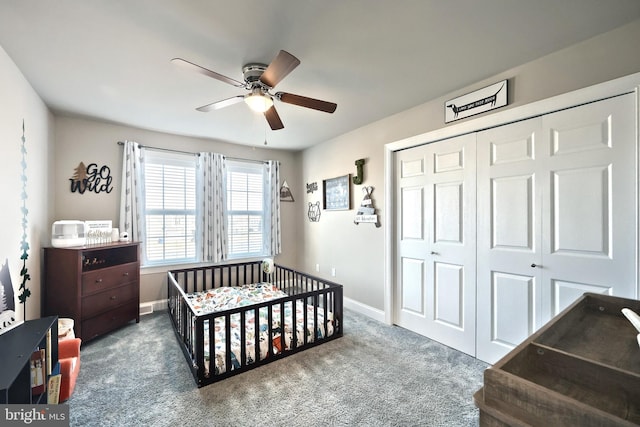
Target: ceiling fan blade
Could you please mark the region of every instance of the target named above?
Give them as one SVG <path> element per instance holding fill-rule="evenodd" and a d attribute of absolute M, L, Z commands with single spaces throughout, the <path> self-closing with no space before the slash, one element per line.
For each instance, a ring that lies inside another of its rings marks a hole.
<path fill-rule="evenodd" d="M 244 99 L 244 96 L 240 95 L 234 97 L 219 101 L 209 104 L 196 108 L 196 110 L 203 112 L 207 112 L 223 108 L 240 102 Z"/>
<path fill-rule="evenodd" d="M 274 95 L 280 100 L 286 103 L 304 107 L 313 109 L 329 113 L 333 113 L 337 109 L 337 104 L 329 102 L 311 98 L 293 94 L 281 92 L 279 92 Z"/>
<path fill-rule="evenodd" d="M 280 50 L 276 57 L 268 66 L 259 79 L 263 83 L 271 88 L 275 87 L 281 80 L 300 64 L 299 59 L 284 50 Z"/>
<path fill-rule="evenodd" d="M 236 87 L 244 87 L 245 83 L 241 82 L 210 70 L 188 61 L 181 58 L 174 58 L 170 61 L 182 67 L 186 68 L 204 75 L 218 80 Z"/>
<path fill-rule="evenodd" d="M 277 130 L 285 128 L 274 106 L 273 106 L 263 113 L 272 130 Z"/>

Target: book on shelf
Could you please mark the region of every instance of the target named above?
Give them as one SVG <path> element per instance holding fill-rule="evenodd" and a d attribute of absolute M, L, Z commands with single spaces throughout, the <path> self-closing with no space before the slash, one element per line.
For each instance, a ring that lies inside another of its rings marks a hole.
<path fill-rule="evenodd" d="M 61 379 L 61 373 L 52 374 L 48 381 L 47 396 L 47 404 L 59 404 L 59 398 Z"/>
<path fill-rule="evenodd" d="M 48 329 L 46 335 L 46 374 L 47 376 L 52 374 L 51 369 L 52 369 L 51 362 L 51 329 Z"/>
<path fill-rule="evenodd" d="M 31 358 L 31 386 L 33 395 L 37 395 L 42 394 L 45 390 L 45 382 L 46 374 L 45 369 L 46 365 L 45 354 L 45 349 L 38 349 L 32 353 Z"/>
<path fill-rule="evenodd" d="M 61 382 L 60 363 L 56 363 L 52 368 L 51 374 L 48 380 L 47 391 L 47 404 L 59 404 L 59 398 Z"/>

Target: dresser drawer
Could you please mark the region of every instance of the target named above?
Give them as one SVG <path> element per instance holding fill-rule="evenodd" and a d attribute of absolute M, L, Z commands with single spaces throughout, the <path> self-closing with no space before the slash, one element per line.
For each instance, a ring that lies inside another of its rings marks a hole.
<path fill-rule="evenodd" d="M 82 320 L 81 334 L 81 338 L 86 341 L 126 324 L 132 320 L 137 320 L 139 307 L 135 300 L 124 305 L 89 319 Z"/>
<path fill-rule="evenodd" d="M 82 303 L 82 317 L 85 318 L 93 316 L 116 307 L 131 300 L 137 299 L 138 290 L 137 281 L 126 285 L 115 288 L 111 288 L 106 291 L 94 294 L 83 298 Z"/>
<path fill-rule="evenodd" d="M 82 274 L 82 295 L 84 296 L 99 292 L 131 282 L 139 280 L 139 263 L 130 263 L 88 272 Z"/>

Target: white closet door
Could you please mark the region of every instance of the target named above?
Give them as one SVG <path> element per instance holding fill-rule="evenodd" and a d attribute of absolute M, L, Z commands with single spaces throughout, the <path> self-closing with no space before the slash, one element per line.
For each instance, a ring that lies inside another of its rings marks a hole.
<path fill-rule="evenodd" d="M 541 205 L 544 155 L 540 117 L 478 133 L 477 159 L 478 169 L 478 208 L 477 337 L 477 358 L 493 363 L 522 341 L 543 324 L 544 318 L 541 313 L 542 283 L 542 269 L 530 266 L 541 264 L 542 232 Z"/>
<path fill-rule="evenodd" d="M 471 355 L 475 353 L 475 135 L 468 135 L 410 149 L 396 154 L 397 234 L 398 238 L 396 264 L 395 310 L 395 323 Z"/>
<path fill-rule="evenodd" d="M 556 315 L 586 291 L 632 298 L 636 298 L 636 239 L 637 233 L 636 216 L 637 206 L 635 96 L 628 94 L 543 116 L 545 148 L 548 152 L 547 171 L 548 187 L 543 206 L 543 250 L 542 254 L 543 290 L 543 313 L 547 319 Z"/>
<path fill-rule="evenodd" d="M 496 361 L 585 292 L 595 292 L 635 298 L 636 294 L 636 153 L 634 95 L 626 95 L 550 114 L 543 117 L 478 133 L 478 322 L 477 357 L 489 363 Z M 507 163 L 500 164 L 500 150 L 506 153 Z"/>

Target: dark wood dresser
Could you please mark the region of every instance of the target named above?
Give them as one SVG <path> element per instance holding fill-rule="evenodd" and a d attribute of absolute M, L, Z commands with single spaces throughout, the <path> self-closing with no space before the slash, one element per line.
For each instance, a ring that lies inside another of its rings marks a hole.
<path fill-rule="evenodd" d="M 44 248 L 43 316 L 57 315 L 62 318 L 73 318 L 75 336 L 87 341 L 120 327 L 133 320 L 139 323 L 140 281 L 140 271 L 139 244 L 135 242 L 117 243 L 65 248 Z"/>

